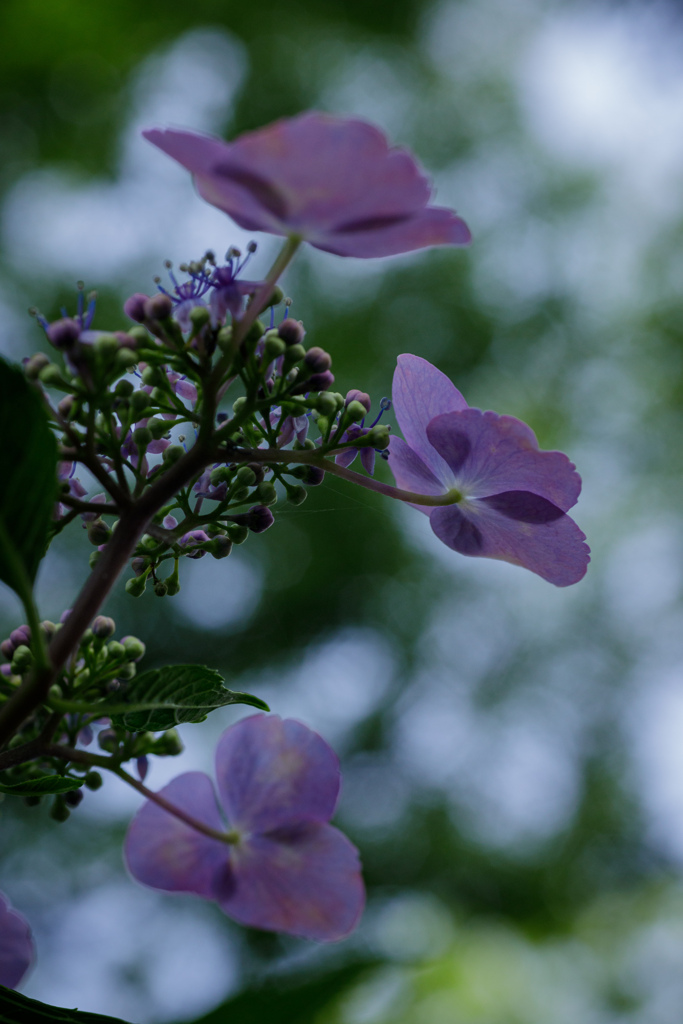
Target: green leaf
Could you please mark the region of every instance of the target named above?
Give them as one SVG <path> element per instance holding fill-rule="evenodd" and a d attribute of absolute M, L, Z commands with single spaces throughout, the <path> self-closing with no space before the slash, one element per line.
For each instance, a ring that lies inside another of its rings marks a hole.
<path fill-rule="evenodd" d="M 134 731 L 162 731 L 183 723 L 195 723 L 204 721 L 210 712 L 218 708 L 233 704 L 246 704 L 268 711 L 268 706 L 257 697 L 227 689 L 219 673 L 206 667 L 193 665 L 175 665 L 149 671 L 133 679 L 126 689 L 124 699 L 128 707 L 121 713 L 121 697 L 112 700 L 109 705 L 112 709 L 110 713 L 113 724 Z M 99 706 L 106 713 L 107 702 Z"/>
<path fill-rule="evenodd" d="M 60 1024 L 127 1024 L 119 1018 L 48 1005 L 0 985 L 0 1024 Z"/>
<path fill-rule="evenodd" d="M 20 368 L 12 366 L 0 359 L 0 494 L 0 578 L 21 596 L 26 595 L 27 581 L 32 584 L 45 551 L 53 508 L 57 495 L 57 448 L 39 395 L 26 379 Z"/>
<path fill-rule="evenodd" d="M 17 783 L 7 785 L 0 783 L 0 793 L 21 796 L 39 796 L 64 793 L 78 789 L 83 785 L 83 781 L 58 775 L 45 775 Z"/>

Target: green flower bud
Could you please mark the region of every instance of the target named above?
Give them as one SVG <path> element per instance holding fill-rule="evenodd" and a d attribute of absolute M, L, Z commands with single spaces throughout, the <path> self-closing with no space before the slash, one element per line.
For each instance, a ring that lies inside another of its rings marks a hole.
<path fill-rule="evenodd" d="M 297 344 L 288 347 L 284 356 L 284 364 L 285 368 L 289 368 L 295 364 L 303 360 L 306 354 L 306 351 L 303 345 Z"/>
<path fill-rule="evenodd" d="M 163 581 L 167 589 L 167 596 L 175 597 L 180 590 L 180 582 L 177 573 L 174 573 Z"/>
<path fill-rule="evenodd" d="M 11 668 L 12 672 L 21 675 L 32 667 L 33 663 L 33 656 L 28 646 L 24 645 L 20 645 L 15 650 L 11 662 Z"/>
<path fill-rule="evenodd" d="M 381 424 L 372 428 L 365 437 L 366 444 L 371 447 L 381 450 L 388 448 L 390 441 L 390 426 Z"/>
<path fill-rule="evenodd" d="M 63 696 L 63 692 L 61 687 L 57 684 L 53 684 L 48 690 L 49 696 L 60 700 Z"/>
<path fill-rule="evenodd" d="M 234 413 L 238 413 L 244 408 L 247 403 L 247 398 L 243 396 L 238 398 L 237 398 L 232 407 Z"/>
<path fill-rule="evenodd" d="M 205 325 L 209 323 L 210 317 L 210 312 L 205 306 L 196 306 L 190 311 L 189 318 L 195 331 L 201 330 Z"/>
<path fill-rule="evenodd" d="M 335 414 L 337 410 L 337 405 L 335 397 L 331 392 L 320 392 L 314 407 L 320 415 L 326 418 L 332 418 Z"/>
<path fill-rule="evenodd" d="M 140 448 L 145 448 L 153 441 L 153 436 L 150 430 L 145 427 L 138 427 L 133 432 L 133 442 Z"/>
<path fill-rule="evenodd" d="M 169 729 L 154 742 L 154 753 L 163 756 L 175 756 L 181 753 L 184 748 L 179 735 L 176 729 Z"/>
<path fill-rule="evenodd" d="M 52 819 L 58 822 L 64 822 L 69 818 L 70 812 L 62 795 L 56 795 L 49 812 Z"/>
<path fill-rule="evenodd" d="M 103 785 L 103 779 L 99 772 L 93 771 L 89 771 L 84 778 L 84 783 L 87 788 L 93 791 L 98 790 Z"/>
<path fill-rule="evenodd" d="M 247 500 L 249 496 L 250 492 L 249 487 L 237 487 L 232 491 L 230 496 L 233 502 L 237 503 L 241 503 Z"/>
<path fill-rule="evenodd" d="M 150 336 L 147 330 L 143 326 L 138 324 L 131 327 L 125 332 L 139 345 L 143 345 L 150 341 Z"/>
<path fill-rule="evenodd" d="M 228 326 L 224 326 L 219 331 L 217 337 L 217 343 L 219 348 L 224 351 L 230 348 L 232 339 L 232 328 Z"/>
<path fill-rule="evenodd" d="M 97 519 L 86 524 L 86 530 L 90 543 L 97 546 L 107 543 L 111 536 L 111 530 L 107 524 L 101 519 Z"/>
<path fill-rule="evenodd" d="M 232 547 L 232 541 L 226 536 L 222 536 L 218 535 L 211 543 L 209 550 L 212 556 L 217 559 L 225 558 L 230 555 Z"/>
<path fill-rule="evenodd" d="M 117 338 L 111 334 L 102 334 L 94 342 L 92 347 L 96 357 L 102 360 L 107 361 L 119 351 L 119 344 Z"/>
<path fill-rule="evenodd" d="M 24 371 L 28 379 L 33 380 L 38 379 L 40 372 L 45 368 L 50 365 L 50 360 L 45 354 L 40 352 L 33 355 L 24 366 Z"/>
<path fill-rule="evenodd" d="M 211 483 L 214 487 L 224 482 L 228 483 L 232 480 L 233 472 L 226 466 L 220 466 L 211 471 L 210 478 Z"/>
<path fill-rule="evenodd" d="M 117 351 L 115 359 L 115 366 L 123 373 L 138 362 L 138 356 L 131 348 L 123 347 Z"/>
<path fill-rule="evenodd" d="M 150 404 L 149 395 L 143 391 L 136 391 L 131 395 L 130 402 L 130 406 L 135 418 L 142 418 L 144 413 L 148 408 Z"/>
<path fill-rule="evenodd" d="M 178 461 L 185 453 L 183 447 L 179 445 L 172 445 L 165 449 L 162 455 L 163 461 L 169 465 L 172 465 Z"/>
<path fill-rule="evenodd" d="M 226 526 L 228 537 L 235 544 L 242 544 L 247 539 L 249 532 L 248 528 L 241 524 L 231 523 Z"/>
<path fill-rule="evenodd" d="M 150 366 L 148 365 L 142 373 L 142 380 L 144 385 L 149 386 L 156 386 L 163 378 L 163 374 L 159 367 L 155 366 Z"/>
<path fill-rule="evenodd" d="M 158 440 L 162 438 L 169 433 L 170 427 L 169 421 L 164 420 L 160 418 L 154 417 L 148 420 L 146 428 L 152 435 L 153 439 Z"/>
<path fill-rule="evenodd" d="M 128 398 L 134 393 L 134 387 L 133 383 L 126 379 L 122 379 L 117 384 L 115 388 L 115 395 L 121 398 Z"/>
<path fill-rule="evenodd" d="M 117 677 L 122 680 L 131 680 L 136 674 L 137 670 L 134 663 L 126 663 L 117 669 Z"/>
<path fill-rule="evenodd" d="M 353 399 L 346 408 L 346 419 L 353 423 L 359 422 L 367 415 L 367 411 L 364 405 L 359 401 Z"/>
<path fill-rule="evenodd" d="M 286 350 L 286 345 L 276 334 L 271 337 L 266 337 L 264 348 L 264 354 L 266 362 L 269 362 L 281 356 Z"/>
<path fill-rule="evenodd" d="M 236 476 L 236 480 L 241 486 L 250 487 L 256 482 L 256 474 L 250 467 L 245 465 L 240 467 L 237 471 Z"/>
<path fill-rule="evenodd" d="M 107 660 L 120 660 L 127 657 L 127 653 L 123 644 L 118 641 L 111 641 L 106 646 Z"/>
<path fill-rule="evenodd" d="M 89 568 L 94 569 L 100 559 L 102 553 L 97 550 L 91 553 L 89 557 Z"/>
<path fill-rule="evenodd" d="M 66 382 L 59 369 L 55 364 L 49 363 L 40 370 L 38 374 L 38 379 L 45 385 L 49 387 L 55 387 L 62 390 L 71 391 L 70 385 Z"/>
<path fill-rule="evenodd" d="M 137 597 L 141 596 L 144 592 L 146 587 L 146 576 L 130 578 L 125 585 L 125 590 L 130 596 Z"/>
<path fill-rule="evenodd" d="M 282 301 L 284 297 L 284 291 L 277 285 L 275 285 L 265 305 L 265 308 L 279 305 Z"/>
<path fill-rule="evenodd" d="M 145 644 L 139 638 L 132 636 L 125 636 L 121 641 L 127 658 L 135 662 L 139 661 L 144 657 L 146 650 Z"/>
<path fill-rule="evenodd" d="M 168 589 L 165 583 L 161 581 L 157 581 L 154 585 L 154 592 L 157 597 L 164 597 L 167 595 Z"/>
<path fill-rule="evenodd" d="M 155 404 L 162 404 L 168 401 L 168 392 L 167 388 L 161 387 L 154 387 L 150 397 Z"/>
<path fill-rule="evenodd" d="M 265 331 L 265 326 L 261 321 L 256 319 L 249 329 L 245 338 L 245 343 L 250 343 L 257 342 L 263 335 Z"/>
<path fill-rule="evenodd" d="M 308 493 L 306 489 L 302 486 L 297 485 L 291 486 L 291 485 L 287 487 L 287 500 L 294 505 L 298 506 L 306 500 Z"/>
<path fill-rule="evenodd" d="M 267 506 L 274 504 L 277 500 L 277 492 L 274 484 L 269 481 L 264 481 L 256 487 L 256 494 L 260 503 Z"/>

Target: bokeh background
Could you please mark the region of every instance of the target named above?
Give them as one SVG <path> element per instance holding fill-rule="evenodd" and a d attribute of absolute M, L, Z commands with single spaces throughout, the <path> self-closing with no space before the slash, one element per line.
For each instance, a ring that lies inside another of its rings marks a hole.
<path fill-rule="evenodd" d="M 366 117 L 415 150 L 434 178 L 439 204 L 456 206 L 476 238 L 470 251 L 436 251 L 383 261 L 344 260 L 311 250 L 303 254 L 284 281 L 311 341 L 332 351 L 338 386 L 389 395 L 396 354 L 411 350 L 438 364 L 474 405 L 522 417 L 537 431 L 542 447 L 568 450 L 585 480 L 576 516 L 595 552 L 585 581 L 562 591 L 518 568 L 456 556 L 435 540 L 423 516 L 333 479 L 312 493 L 303 508 L 278 507 L 276 526 L 220 561 L 186 563 L 177 599 L 125 598 L 121 586 L 107 606 L 121 633 L 136 633 L 149 645 L 146 665 L 194 659 L 219 668 L 232 688 L 251 691 L 322 732 L 341 754 L 345 784 L 337 821 L 361 848 L 370 896 L 364 922 L 348 941 L 327 947 L 240 929 L 208 903 L 146 891 L 125 877 L 120 843 L 139 798 L 110 780 L 63 824 L 7 799 L 0 809 L 0 885 L 34 926 L 39 960 L 23 989 L 29 996 L 139 1022 L 352 1024 L 668 1024 L 683 1017 L 683 601 L 681 506 L 683 495 L 683 16 L 676 3 L 563 3 L 558 0 L 261 0 L 239 4 L 231 0 L 115 0 L 95 7 L 84 0 L 5 0 L 0 7 L 0 348 L 16 360 L 42 344 L 41 332 L 24 311 L 35 303 L 50 317 L 72 302 L 77 278 L 99 291 L 98 327 L 123 327 L 122 300 L 133 290 L 150 290 L 165 258 L 181 261 L 249 239 L 196 197 L 186 173 L 139 138 L 140 126 L 172 124 L 229 135 L 311 107 Z M 40 575 L 41 614 L 56 619 L 76 593 L 91 551 L 77 525 L 53 549 Z M 155 762 L 149 781 L 155 789 L 181 770 L 210 767 L 215 738 L 241 711 L 226 710 L 182 732 L 187 751 L 177 760 Z M 15 600 L 1 591 L 2 636 L 22 619 Z M 260 238 L 255 270 L 265 270 L 274 249 Z"/>

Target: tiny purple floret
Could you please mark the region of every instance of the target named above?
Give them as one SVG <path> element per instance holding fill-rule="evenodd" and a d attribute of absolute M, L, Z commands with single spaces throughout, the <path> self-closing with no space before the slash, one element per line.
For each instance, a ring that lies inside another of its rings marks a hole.
<path fill-rule="evenodd" d="M 393 386 L 394 409 L 405 440 L 392 436 L 389 448 L 389 463 L 399 488 L 432 496 L 455 491 L 461 496 L 456 503 L 437 507 L 414 505 L 429 517 L 434 534 L 449 547 L 464 555 L 500 559 L 527 568 L 557 586 L 569 586 L 583 578 L 590 558 L 584 534 L 566 513 L 577 502 L 582 481 L 565 454 L 539 450 L 534 432 L 520 420 L 468 407 L 462 395 L 440 371 L 419 356 L 399 355 Z"/>
<path fill-rule="evenodd" d="M 0 984 L 12 989 L 17 987 L 33 962 L 35 954 L 34 945 L 30 928 L 24 917 L 11 907 L 6 897 L 0 892 Z"/>
<path fill-rule="evenodd" d="M 225 211 L 242 229 L 302 238 L 317 248 L 343 256 L 367 258 L 388 256 L 437 245 L 467 245 L 471 238 L 467 225 L 449 209 L 429 205 L 432 186 L 409 151 L 390 147 L 382 131 L 362 120 L 338 118 L 319 112 L 308 112 L 241 135 L 230 143 L 208 136 L 187 131 L 151 129 L 142 135 L 192 172 L 198 190 L 203 199 Z"/>
<path fill-rule="evenodd" d="M 166 891 L 189 892 L 217 902 L 225 913 L 244 925 L 322 941 L 340 940 L 352 931 L 361 916 L 365 897 L 357 850 L 344 835 L 328 823 L 335 810 L 341 784 L 337 756 L 319 735 L 296 721 L 273 715 L 252 715 L 224 731 L 216 751 L 217 800 L 212 780 L 200 771 L 181 774 L 160 792 L 165 799 L 211 828 L 224 832 L 223 813 L 238 840 L 230 845 L 200 833 L 149 800 L 132 821 L 124 846 L 127 865 L 134 877 L 143 884 Z"/>

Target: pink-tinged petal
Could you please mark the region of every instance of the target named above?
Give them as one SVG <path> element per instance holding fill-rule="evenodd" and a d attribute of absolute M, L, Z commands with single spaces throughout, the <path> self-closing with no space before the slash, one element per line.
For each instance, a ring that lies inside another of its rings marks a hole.
<path fill-rule="evenodd" d="M 576 503 L 581 489 L 581 480 L 567 456 L 557 451 L 540 451 L 533 431 L 524 423 L 512 417 L 469 408 L 435 417 L 427 427 L 427 439 L 448 465 L 458 487 L 464 489 L 468 496 L 483 497 L 510 491 L 527 491 L 544 497 L 565 512 Z"/>
<path fill-rule="evenodd" d="M 425 359 L 411 354 L 402 354 L 398 358 L 392 386 L 393 408 L 401 431 L 407 443 L 439 480 L 445 481 L 451 477 L 448 467 L 427 439 L 427 427 L 431 420 L 440 415 L 466 409 L 467 404 L 463 396 L 445 375 Z"/>
<path fill-rule="evenodd" d="M 33 962 L 35 955 L 34 945 L 30 928 L 24 917 L 12 908 L 4 895 L 0 892 L 0 984 L 10 988 L 16 988 Z"/>
<path fill-rule="evenodd" d="M 216 773 L 219 796 L 231 824 L 240 829 L 261 833 L 307 821 L 324 822 L 332 816 L 339 794 L 340 776 L 338 759 L 326 742 L 317 734 L 302 724 L 291 719 L 282 720 L 279 716 L 253 715 L 238 722 L 223 733 L 216 750 Z"/>
<path fill-rule="evenodd" d="M 138 812 L 131 823 L 124 844 L 124 857 L 129 870 L 136 880 L 150 887 L 168 891 L 191 892 L 208 899 L 213 899 L 214 878 L 228 864 L 229 846 L 195 830 L 152 801 L 147 801 Z M 189 772 L 179 776 L 160 791 L 161 796 L 199 821 L 217 830 L 224 831 L 211 778 L 200 772 Z"/>
<path fill-rule="evenodd" d="M 548 516 L 548 509 L 530 499 L 516 501 L 508 499 L 497 504 L 507 509 L 505 515 L 486 500 L 470 500 L 462 506 L 445 506 L 434 509 L 429 521 L 436 536 L 452 549 L 468 556 L 494 558 L 527 568 L 549 582 L 561 587 L 572 585 L 584 576 L 590 559 L 588 546 L 584 543 L 585 536 L 573 520 L 559 509 Z M 519 518 L 520 510 L 527 520 Z M 511 509 L 517 513 L 514 517 L 510 515 Z M 536 522 L 527 521 L 535 516 Z"/>
<path fill-rule="evenodd" d="M 306 238 L 314 247 L 341 256 L 361 258 L 380 258 L 414 251 L 423 248 L 442 245 L 465 246 L 471 242 L 471 234 L 465 222 L 449 209 L 437 207 L 428 207 L 418 213 L 403 217 L 375 217 L 327 232 L 311 233 Z"/>
<path fill-rule="evenodd" d="M 351 932 L 360 918 L 365 903 L 365 895 L 358 852 L 348 839 L 334 827 L 325 824 L 307 823 L 290 830 L 251 837 L 231 850 L 232 875 L 227 875 L 224 893 L 215 895 L 223 910 L 240 923 L 253 927 L 288 933 L 300 937 L 322 941 L 333 941 L 343 938 Z"/>
<path fill-rule="evenodd" d="M 423 494 L 435 495 L 445 493 L 445 487 L 434 475 L 414 451 L 400 438 L 392 435 L 389 446 L 389 466 L 393 473 L 397 486 L 402 489 Z M 421 506 L 416 504 L 412 506 L 428 515 L 432 512 L 434 506 Z"/>

